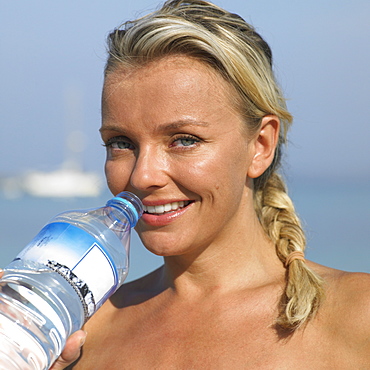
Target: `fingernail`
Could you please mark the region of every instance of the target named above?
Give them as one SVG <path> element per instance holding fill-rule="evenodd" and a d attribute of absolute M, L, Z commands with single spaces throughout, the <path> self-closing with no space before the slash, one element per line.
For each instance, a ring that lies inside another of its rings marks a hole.
<path fill-rule="evenodd" d="M 80 346 L 81 348 L 84 344 L 86 340 L 87 334 L 86 330 L 85 332 L 85 337 L 81 338 L 80 342 Z"/>

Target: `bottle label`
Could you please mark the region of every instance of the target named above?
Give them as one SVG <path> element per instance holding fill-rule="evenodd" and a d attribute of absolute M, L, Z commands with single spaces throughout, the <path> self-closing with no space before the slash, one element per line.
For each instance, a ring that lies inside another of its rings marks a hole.
<path fill-rule="evenodd" d="M 55 222 L 45 226 L 40 232 L 26 247 L 16 258 L 31 261 L 45 265 L 62 275 L 72 286 L 80 297 L 85 309 L 86 316 L 90 317 L 106 298 L 118 288 L 118 273 L 108 254 L 93 236 L 76 226 L 62 222 Z"/>

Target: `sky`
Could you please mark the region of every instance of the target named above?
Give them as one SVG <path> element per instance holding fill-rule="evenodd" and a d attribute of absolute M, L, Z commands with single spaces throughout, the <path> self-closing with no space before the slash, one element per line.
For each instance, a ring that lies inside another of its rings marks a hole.
<path fill-rule="evenodd" d="M 75 136 L 74 147 L 81 152 L 81 162 L 86 170 L 102 171 L 105 153 L 98 132 L 100 124 L 100 97 L 103 69 L 106 57 L 105 42 L 108 33 L 123 22 L 144 14 L 158 6 L 159 1 L 145 0 L 126 1 L 122 0 L 60 0 L 6 1 L 2 0 L 0 16 L 0 68 L 1 72 L 0 105 L 0 176 L 19 174 L 32 169 L 49 171 L 58 168 L 66 158 L 67 134 L 77 127 L 84 135 Z M 288 173 L 303 178 L 308 177 L 333 178 L 339 181 L 353 179 L 370 181 L 370 106 L 369 102 L 370 92 L 370 2 L 366 0 L 318 0 L 304 1 L 282 0 L 216 0 L 216 4 L 240 15 L 255 26 L 272 47 L 276 74 L 288 101 L 288 107 L 295 117 L 285 161 Z"/>

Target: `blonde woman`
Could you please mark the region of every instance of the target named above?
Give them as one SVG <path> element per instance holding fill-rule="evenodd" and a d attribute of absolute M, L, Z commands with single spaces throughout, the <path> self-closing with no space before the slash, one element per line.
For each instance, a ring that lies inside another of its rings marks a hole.
<path fill-rule="evenodd" d="M 146 210 L 136 229 L 145 247 L 151 252 L 164 257 L 164 266 L 142 278 L 124 285 L 96 314 L 86 325 L 88 336 L 79 359 L 68 368 L 77 369 L 370 369 L 370 279 L 368 275 L 347 273 L 320 266 L 305 259 L 305 236 L 279 171 L 281 154 L 292 119 L 273 74 L 271 49 L 244 19 L 207 2 L 198 0 L 172 0 L 165 3 L 161 9 L 140 19 L 127 23 L 111 33 L 102 100 L 102 138 L 107 150 L 106 169 L 107 184 L 114 195 L 126 189 L 141 197 Z M 79 355 L 77 348 L 84 340 L 84 333 L 78 332 L 71 338 L 65 351 L 53 369 L 62 369 Z"/>

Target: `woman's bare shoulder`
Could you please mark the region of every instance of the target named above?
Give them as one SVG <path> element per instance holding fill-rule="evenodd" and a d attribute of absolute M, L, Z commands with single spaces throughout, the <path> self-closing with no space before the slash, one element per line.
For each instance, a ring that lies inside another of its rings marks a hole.
<path fill-rule="evenodd" d="M 361 272 L 349 272 L 331 268 L 311 262 L 310 267 L 323 277 L 327 289 L 331 298 L 340 299 L 345 304 L 350 299 L 358 298 L 359 303 L 370 299 L 370 274 Z"/>
<path fill-rule="evenodd" d="M 326 322 L 331 326 L 331 330 L 335 330 L 350 342 L 365 346 L 370 352 L 370 274 L 358 272 L 349 272 L 338 270 L 315 264 L 312 264 L 312 268 L 322 276 L 325 282 L 326 294 L 325 300 L 322 309 L 325 312 Z"/>
<path fill-rule="evenodd" d="M 367 306 L 370 314 L 370 274 L 359 272 L 349 272 L 331 268 L 311 262 L 309 264 L 311 268 L 317 272 L 324 280 L 327 293 L 327 298 L 332 304 L 335 300 L 338 307 L 347 307 L 347 309 L 352 310 L 363 305 Z"/>

